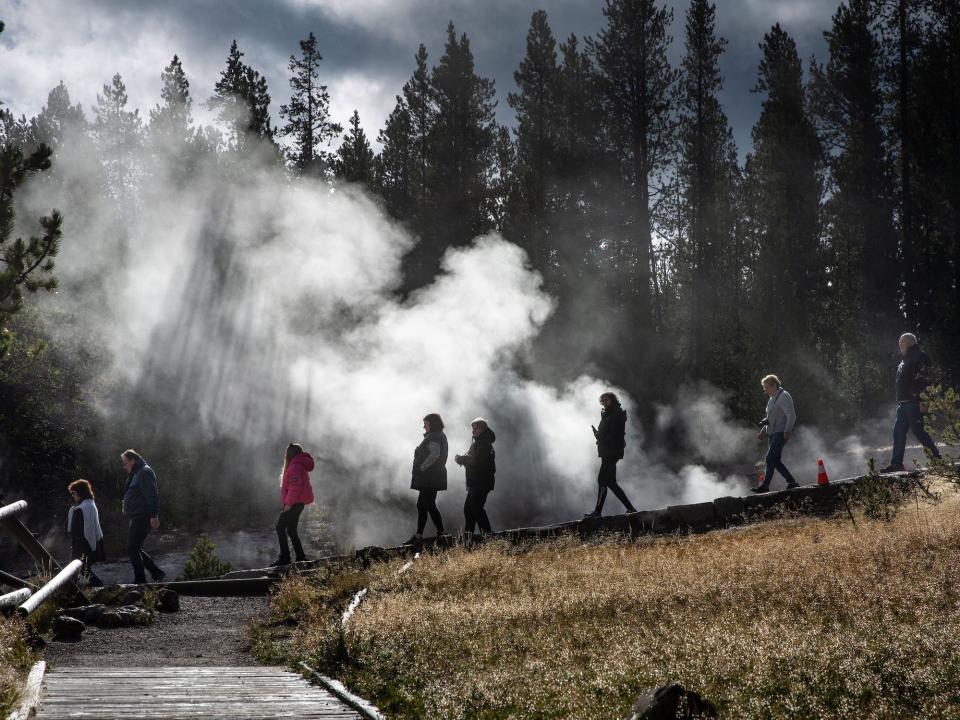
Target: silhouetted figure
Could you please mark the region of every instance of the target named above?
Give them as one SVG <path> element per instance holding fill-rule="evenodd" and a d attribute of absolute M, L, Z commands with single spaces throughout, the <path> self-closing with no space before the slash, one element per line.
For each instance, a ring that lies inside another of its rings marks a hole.
<path fill-rule="evenodd" d="M 494 444 L 496 436 L 484 418 L 476 418 L 471 424 L 473 440 L 467 454 L 455 456 L 455 462 L 465 468 L 467 495 L 464 506 L 465 528 L 466 533 L 473 533 L 477 525 L 482 533 L 491 533 L 491 526 L 484 507 L 488 494 L 494 489 L 496 468 Z"/>
<path fill-rule="evenodd" d="M 602 409 L 599 427 L 592 427 L 598 450 L 598 454 L 601 459 L 601 465 L 598 475 L 598 492 L 597 503 L 594 511 L 586 514 L 586 518 L 596 518 L 601 516 L 608 489 L 621 501 L 629 513 L 637 512 L 617 482 L 616 471 L 617 462 L 624 457 L 625 444 L 625 428 L 627 413 L 621 406 L 616 395 L 610 391 L 599 396 Z"/>
<path fill-rule="evenodd" d="M 69 484 L 68 489 L 74 504 L 68 511 L 66 528 L 71 540 L 71 560 L 80 559 L 83 563 L 82 574 L 87 577 L 90 586 L 102 586 L 103 582 L 93 571 L 94 562 L 106 560 L 103 543 L 103 533 L 100 525 L 98 510 L 94 500 L 94 495 L 90 482 L 84 479 L 78 479 Z"/>
<path fill-rule="evenodd" d="M 786 443 L 790 438 L 797 419 L 794 403 L 791 396 L 782 386 L 778 377 L 771 374 L 764 377 L 761 382 L 764 393 L 768 396 L 765 419 L 760 423 L 763 427 L 758 435 L 761 439 L 765 432 L 768 437 L 768 446 L 764 478 L 761 484 L 750 491 L 757 493 L 763 493 L 768 491 L 775 470 L 780 472 L 786 480 L 788 489 L 799 486 L 794 478 L 782 461 L 782 454 Z"/>
<path fill-rule="evenodd" d="M 934 441 L 925 430 L 923 418 L 927 407 L 920 397 L 931 382 L 932 363 L 928 354 L 921 350 L 915 335 L 906 332 L 899 338 L 899 347 L 902 359 L 896 371 L 895 386 L 897 408 L 893 433 L 893 446 L 890 464 L 880 472 L 892 472 L 905 471 L 904 458 L 908 431 L 912 432 L 922 445 L 929 450 L 934 458 L 940 458 L 940 453 Z"/>
<path fill-rule="evenodd" d="M 438 537 L 445 534 L 442 518 L 436 504 L 437 493 L 447 489 L 447 474 L 445 466 L 448 455 L 448 441 L 443 431 L 444 425 L 439 414 L 431 413 L 423 418 L 424 437 L 422 441 L 415 451 L 412 471 L 411 488 L 419 491 L 417 504 L 418 516 L 417 532 L 405 544 L 418 544 L 422 539 L 428 515 L 432 520 L 436 528 Z"/>
<path fill-rule="evenodd" d="M 152 469 L 135 450 L 129 449 L 121 454 L 121 464 L 128 474 L 122 506 L 124 515 L 129 519 L 127 546 L 128 555 L 134 572 L 134 583 L 141 584 L 146 582 L 144 569 L 149 570 L 153 579 L 159 583 L 166 575 L 143 549 L 143 544 L 151 529 L 159 529 L 159 499 L 156 475 Z"/>
<path fill-rule="evenodd" d="M 293 547 L 297 562 L 306 561 L 306 557 L 298 533 L 298 522 L 304 507 L 315 501 L 309 474 L 315 467 L 314 459 L 298 444 L 290 442 L 285 451 L 284 460 L 280 477 L 280 489 L 282 508 L 276 527 L 281 555 L 272 565 L 277 566 L 290 564 L 291 560 L 288 538 Z"/>

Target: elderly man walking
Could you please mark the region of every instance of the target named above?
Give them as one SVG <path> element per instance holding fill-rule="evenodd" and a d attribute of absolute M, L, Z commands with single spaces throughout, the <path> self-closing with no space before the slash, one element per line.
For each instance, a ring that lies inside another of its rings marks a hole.
<path fill-rule="evenodd" d="M 765 430 L 768 437 L 768 450 L 766 456 L 766 467 L 763 482 L 750 491 L 757 493 L 768 493 L 774 470 L 779 471 L 786 480 L 788 489 L 799 485 L 782 461 L 782 455 L 785 444 L 790 439 L 797 418 L 793 398 L 782 386 L 778 376 L 770 374 L 761 380 L 763 390 L 768 397 L 765 420 L 761 423 L 766 427 L 758 436 L 762 438 Z"/>
<path fill-rule="evenodd" d="M 921 399 L 921 395 L 930 383 L 932 362 L 928 354 L 922 351 L 914 334 L 906 333 L 899 338 L 899 348 L 902 359 L 896 371 L 895 388 L 897 408 L 893 434 L 893 446 L 890 464 L 880 472 L 896 472 L 905 471 L 904 460 L 907 434 L 910 430 L 924 447 L 930 450 L 934 458 L 940 458 L 940 453 L 933 440 L 924 428 L 923 416 L 926 409 Z"/>

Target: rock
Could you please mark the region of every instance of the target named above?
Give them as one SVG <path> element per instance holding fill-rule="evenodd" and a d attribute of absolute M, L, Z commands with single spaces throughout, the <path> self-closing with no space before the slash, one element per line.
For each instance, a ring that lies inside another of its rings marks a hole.
<path fill-rule="evenodd" d="M 125 605 L 116 610 L 117 614 L 121 617 L 123 626 L 145 626 L 151 624 L 153 619 L 152 615 L 146 609 L 133 605 Z"/>
<path fill-rule="evenodd" d="M 102 604 L 91 604 L 70 608 L 62 611 L 61 615 L 71 617 L 81 621 L 87 624 L 97 624 L 100 617 L 107 608 Z"/>
<path fill-rule="evenodd" d="M 114 628 L 123 626 L 124 620 L 116 610 L 107 610 L 102 613 L 97 622 L 97 626 L 104 628 Z"/>
<path fill-rule="evenodd" d="M 179 602 L 179 595 L 174 591 L 167 588 L 163 588 L 157 591 L 157 609 L 161 612 L 167 613 L 178 612 L 180 607 Z"/>
<path fill-rule="evenodd" d="M 143 591 L 134 588 L 125 591 L 116 604 L 123 606 L 128 605 L 135 605 L 141 603 L 143 599 Z"/>
<path fill-rule="evenodd" d="M 81 621 L 67 615 L 60 615 L 54 620 L 53 627 L 53 632 L 56 639 L 63 640 L 78 639 L 82 634 L 86 628 L 85 624 Z"/>
<path fill-rule="evenodd" d="M 716 525 L 716 516 L 713 502 L 703 502 L 691 504 L 671 506 L 666 508 L 666 512 L 676 526 L 682 529 L 705 530 Z"/>
<path fill-rule="evenodd" d="M 713 502 L 715 515 L 716 515 L 720 524 L 734 524 L 742 520 L 742 516 L 746 508 L 744 498 L 738 497 L 725 496 L 725 497 L 716 498 Z"/>
<path fill-rule="evenodd" d="M 695 692 L 687 690 L 677 682 L 647 690 L 635 703 L 627 720 L 692 720 L 702 718 L 717 718 L 716 708 L 708 701 Z"/>

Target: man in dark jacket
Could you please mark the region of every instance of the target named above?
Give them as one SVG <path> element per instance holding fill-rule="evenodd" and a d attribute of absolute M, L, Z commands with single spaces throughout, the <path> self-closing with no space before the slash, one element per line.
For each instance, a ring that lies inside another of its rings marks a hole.
<path fill-rule="evenodd" d="M 902 359 L 896 371 L 895 387 L 897 408 L 893 434 L 893 448 L 890 464 L 880 472 L 899 472 L 905 470 L 904 461 L 907 433 L 911 431 L 924 447 L 930 450 L 934 458 L 940 458 L 940 453 L 935 443 L 924 428 L 923 416 L 926 409 L 921 399 L 921 395 L 932 380 L 931 373 L 932 363 L 929 355 L 921 350 L 915 335 L 907 333 L 900 336 L 899 347 Z"/>
<path fill-rule="evenodd" d="M 615 393 L 609 392 L 600 395 L 600 403 L 603 407 L 599 427 L 592 427 L 601 460 L 601 465 L 598 475 L 598 496 L 595 510 L 584 516 L 588 518 L 599 518 L 609 489 L 622 502 L 629 514 L 636 511 L 616 481 L 616 463 L 624 457 L 625 444 L 625 428 L 627 413 L 621 406 Z"/>
<path fill-rule="evenodd" d="M 484 507 L 488 494 L 494 489 L 496 468 L 494 444 L 496 437 L 484 418 L 477 417 L 471 424 L 473 441 L 466 455 L 455 455 L 455 462 L 465 468 L 467 495 L 464 507 L 465 531 L 472 534 L 478 524 L 482 534 L 492 532 L 490 523 Z"/>
<path fill-rule="evenodd" d="M 155 581 L 162 581 L 166 575 L 143 549 L 143 544 L 151 529 L 159 529 L 159 500 L 156 476 L 152 469 L 135 450 L 129 449 L 122 453 L 121 458 L 122 465 L 128 474 L 122 505 L 124 515 L 129 519 L 127 546 L 128 553 L 134 572 L 134 583 L 141 584 L 146 582 L 144 568 L 148 569 Z"/>

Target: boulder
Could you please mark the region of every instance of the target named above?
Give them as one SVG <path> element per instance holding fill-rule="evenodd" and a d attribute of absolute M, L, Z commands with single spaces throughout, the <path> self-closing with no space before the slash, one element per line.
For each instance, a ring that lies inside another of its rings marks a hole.
<path fill-rule="evenodd" d="M 145 626 L 151 624 L 153 620 L 152 614 L 143 608 L 133 605 L 126 605 L 117 609 L 116 612 L 121 618 L 122 622 L 122 626 Z"/>
<path fill-rule="evenodd" d="M 114 628 L 124 626 L 124 619 L 116 610 L 108 609 L 101 614 L 97 622 L 97 625 L 102 628 Z"/>
<path fill-rule="evenodd" d="M 692 720 L 702 718 L 718 718 L 716 708 L 708 701 L 695 692 L 686 689 L 678 683 L 669 684 L 648 690 L 637 699 L 627 720 Z"/>
<path fill-rule="evenodd" d="M 86 627 L 82 621 L 68 615 L 60 615 L 54 620 L 53 627 L 54 637 L 59 640 L 71 640 L 80 638 Z"/>
<path fill-rule="evenodd" d="M 62 611 L 61 615 L 71 617 L 88 624 L 97 624 L 100 617 L 106 609 L 105 605 L 97 603 L 74 607 Z"/>
<path fill-rule="evenodd" d="M 143 599 L 143 590 L 132 588 L 125 591 L 120 597 L 116 604 L 121 605 L 135 605 L 141 603 Z"/>
<path fill-rule="evenodd" d="M 168 588 L 163 588 L 157 591 L 157 609 L 161 612 L 167 613 L 178 612 L 180 606 L 178 593 Z"/>

